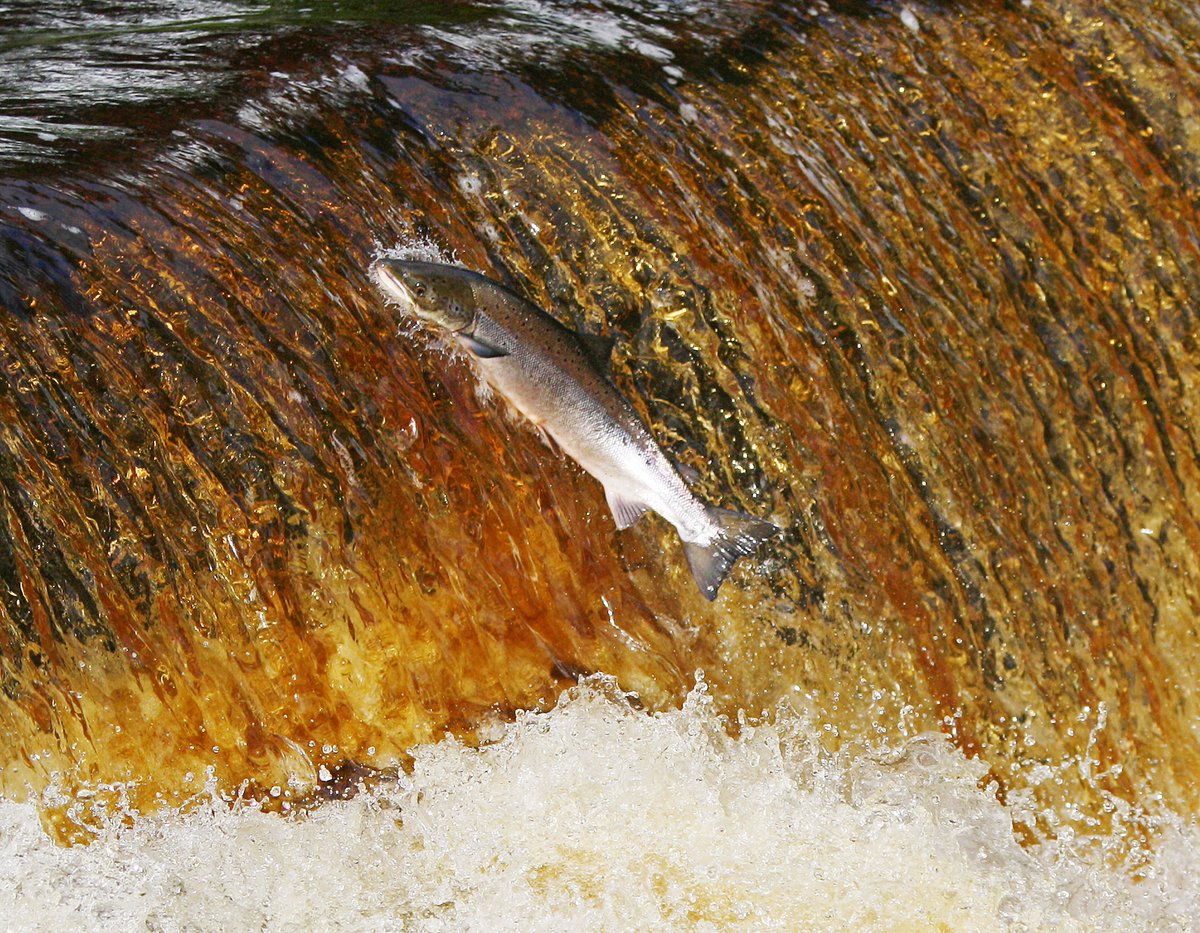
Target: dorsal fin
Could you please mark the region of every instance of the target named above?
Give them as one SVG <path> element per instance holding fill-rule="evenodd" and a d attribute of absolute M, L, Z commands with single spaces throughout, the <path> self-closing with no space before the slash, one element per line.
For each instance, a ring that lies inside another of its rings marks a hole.
<path fill-rule="evenodd" d="M 612 352 L 615 345 L 615 338 L 596 335 L 577 333 L 576 335 L 582 348 L 592 363 L 605 371 L 609 369 Z"/>
<path fill-rule="evenodd" d="M 693 485 L 699 482 L 701 477 L 699 470 L 686 463 L 677 461 L 673 461 L 675 467 L 680 476 L 683 478 L 688 485 Z"/>

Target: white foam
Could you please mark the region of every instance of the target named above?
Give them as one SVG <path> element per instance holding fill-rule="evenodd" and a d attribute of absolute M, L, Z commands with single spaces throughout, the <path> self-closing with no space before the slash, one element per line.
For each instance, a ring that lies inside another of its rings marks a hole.
<path fill-rule="evenodd" d="M 457 180 L 459 187 L 463 194 L 472 197 L 478 196 L 482 190 L 483 186 L 482 182 L 477 173 L 469 172 L 460 175 Z"/>
<path fill-rule="evenodd" d="M 444 264 L 456 264 L 454 255 L 443 250 L 436 242 L 429 238 L 407 233 L 403 238 L 390 247 L 385 247 L 377 242 L 373 262 L 383 259 L 395 259 L 405 261 L 420 261 Z"/>
<path fill-rule="evenodd" d="M 357 65 L 351 64 L 344 68 L 342 72 L 342 78 L 348 83 L 354 87 L 362 91 L 367 91 L 370 87 L 369 77 Z"/>
<path fill-rule="evenodd" d="M 24 206 L 20 206 L 15 209 L 23 216 L 34 222 L 42 222 L 47 219 L 47 215 L 42 211 L 32 208 Z"/>
<path fill-rule="evenodd" d="M 168 812 L 110 828 L 86 848 L 56 849 L 41 832 L 32 806 L 0 801 L 0 915 L 11 929 L 509 930 L 715 928 L 814 930 L 1184 930 L 1200 915 L 1199 831 L 1181 822 L 1161 839 L 1143 885 L 1068 848 L 1027 850 L 1015 843 L 1007 811 L 979 783 L 984 770 L 933 736 L 916 739 L 888 764 L 867 756 L 835 758 L 821 751 L 795 716 L 728 737 L 702 690 L 694 690 L 683 709 L 654 716 L 636 710 L 603 681 L 576 690 L 550 712 L 522 714 L 493 744 L 474 750 L 451 740 L 416 749 L 414 772 L 396 786 L 290 819 L 216 801 L 187 814 Z"/>

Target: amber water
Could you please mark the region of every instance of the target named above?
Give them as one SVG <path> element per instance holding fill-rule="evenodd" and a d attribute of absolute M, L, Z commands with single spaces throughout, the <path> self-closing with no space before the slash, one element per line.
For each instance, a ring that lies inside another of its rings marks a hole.
<path fill-rule="evenodd" d="M 539 914 L 607 926 L 765 924 L 876 928 L 1183 927 L 1194 922 L 1197 716 L 1200 456 L 1195 408 L 1200 186 L 1200 10 L 1193 4 L 1034 2 L 1025 4 L 606 4 L 357 5 L 135 4 L 92 10 L 11 5 L 0 49 L 0 709 L 4 846 L 16 855 L 18 910 L 126 929 L 130 871 L 162 879 L 145 908 L 210 925 L 296 925 L 270 891 L 280 878 L 334 878 L 367 913 L 330 907 L 330 925 L 481 925 L 490 906 L 519 928 Z M 424 250 L 501 279 L 579 330 L 617 338 L 612 377 L 707 500 L 771 518 L 785 533 L 737 569 L 713 605 L 696 593 L 672 529 L 654 517 L 616 533 L 598 484 L 480 392 L 466 363 L 380 301 L 366 274 L 372 258 L 389 249 Z M 543 718 L 565 688 L 600 672 L 637 701 L 585 695 Z M 215 846 L 262 877 L 255 887 L 182 854 Z M 376 855 L 330 876 L 320 846 L 343 852 L 357 839 Z M 679 712 L 701 671 L 711 700 Z M 541 802 L 520 812 L 512 786 Z M 539 739 L 562 741 L 556 767 Z"/>

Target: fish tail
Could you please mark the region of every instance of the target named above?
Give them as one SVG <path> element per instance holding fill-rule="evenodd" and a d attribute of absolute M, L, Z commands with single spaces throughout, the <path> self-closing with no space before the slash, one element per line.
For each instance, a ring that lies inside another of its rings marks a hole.
<path fill-rule="evenodd" d="M 683 541 L 683 547 L 693 576 L 700 590 L 707 599 L 714 600 L 721 584 L 738 558 L 751 554 L 762 543 L 781 531 L 776 525 L 746 514 L 709 505 L 706 513 L 720 527 L 720 533 L 713 541 L 706 545 Z"/>

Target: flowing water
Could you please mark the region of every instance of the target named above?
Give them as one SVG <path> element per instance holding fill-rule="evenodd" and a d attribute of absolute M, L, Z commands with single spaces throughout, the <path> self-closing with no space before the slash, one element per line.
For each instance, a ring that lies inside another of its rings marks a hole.
<path fill-rule="evenodd" d="M 680 3 L 163 3 L 0 5 L 0 826 L 5 921 L 20 929 L 457 928 L 770 926 L 794 929 L 1198 929 L 1200 445 L 1195 307 L 1200 294 L 1200 9 L 1196 3 Z M 772 519 L 784 533 L 739 566 L 711 605 L 694 589 L 673 530 L 654 516 L 616 533 L 599 485 L 479 390 L 469 365 L 379 300 L 367 268 L 383 250 L 455 261 L 504 281 L 580 331 L 617 338 L 612 377 L 707 500 Z"/>

